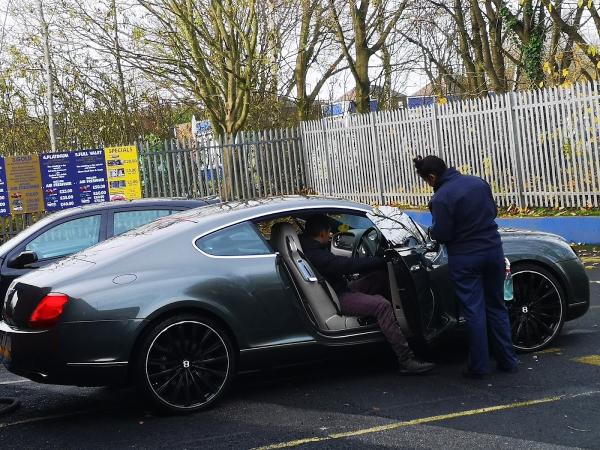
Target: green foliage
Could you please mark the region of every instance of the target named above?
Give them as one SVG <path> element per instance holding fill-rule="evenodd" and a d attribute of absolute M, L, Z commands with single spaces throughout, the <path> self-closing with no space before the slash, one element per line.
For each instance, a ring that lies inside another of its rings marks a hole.
<path fill-rule="evenodd" d="M 543 31 L 538 28 L 532 35 L 527 43 L 523 46 L 523 62 L 524 70 L 532 84 L 532 87 L 537 88 L 544 79 L 545 76 L 543 71 L 544 45 L 545 35 Z"/>
<path fill-rule="evenodd" d="M 521 51 L 521 65 L 530 82 L 530 87 L 536 89 L 540 88 L 545 76 L 543 67 L 545 48 L 545 31 L 543 23 L 534 23 L 536 15 L 533 9 L 532 4 L 527 2 L 524 6 L 527 10 L 522 10 L 521 15 L 524 21 L 525 12 L 529 18 L 530 16 L 533 23 L 529 24 L 531 31 L 527 39 L 523 41 L 517 38 L 515 28 L 522 23 L 518 16 L 511 11 L 505 1 L 500 9 L 500 15 L 503 20 L 504 26 L 509 33 L 509 36 L 514 43 L 520 47 Z"/>

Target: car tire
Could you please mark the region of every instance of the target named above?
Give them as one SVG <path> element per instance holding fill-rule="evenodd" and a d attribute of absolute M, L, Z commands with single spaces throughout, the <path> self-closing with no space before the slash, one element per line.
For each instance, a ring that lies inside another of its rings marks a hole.
<path fill-rule="evenodd" d="M 141 393 L 150 404 L 161 412 L 180 414 L 190 413 L 209 408 L 219 400 L 227 390 L 236 370 L 236 359 L 232 340 L 227 332 L 211 320 L 200 316 L 186 314 L 173 316 L 158 323 L 143 337 L 135 361 L 135 383 Z"/>
<path fill-rule="evenodd" d="M 555 276 L 547 269 L 540 265 L 532 263 L 515 263 L 512 270 L 514 299 L 507 303 L 511 326 L 513 345 L 518 352 L 531 352 L 538 351 L 550 345 L 560 333 L 564 324 L 566 310 L 566 306 L 564 290 Z"/>

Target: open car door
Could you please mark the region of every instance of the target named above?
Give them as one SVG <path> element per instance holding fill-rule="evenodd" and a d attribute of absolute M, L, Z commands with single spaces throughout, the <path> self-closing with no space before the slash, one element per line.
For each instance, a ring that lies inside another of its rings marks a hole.
<path fill-rule="evenodd" d="M 394 252 L 393 262 L 388 263 L 392 301 L 397 319 L 406 334 L 422 338 L 428 343 L 432 343 L 443 334 L 456 327 L 458 316 L 458 311 L 453 289 L 448 276 L 446 265 L 436 264 L 435 258 L 427 258 L 428 248 L 426 238 L 410 218 L 398 209 L 391 207 L 374 208 L 368 215 L 390 245 L 386 252 Z"/>

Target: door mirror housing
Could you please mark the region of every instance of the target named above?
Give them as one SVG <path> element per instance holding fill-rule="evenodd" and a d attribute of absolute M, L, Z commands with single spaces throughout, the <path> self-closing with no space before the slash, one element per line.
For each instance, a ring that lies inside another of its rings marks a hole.
<path fill-rule="evenodd" d="M 8 263 L 9 267 L 19 269 L 24 268 L 28 265 L 32 264 L 38 261 L 38 257 L 35 252 L 26 250 L 22 252 Z"/>

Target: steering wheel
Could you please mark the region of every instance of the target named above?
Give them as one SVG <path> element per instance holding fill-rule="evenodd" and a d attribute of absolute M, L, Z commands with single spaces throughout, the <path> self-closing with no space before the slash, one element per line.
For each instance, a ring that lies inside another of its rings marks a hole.
<path fill-rule="evenodd" d="M 368 257 L 375 256 L 380 253 L 380 249 L 382 238 L 381 232 L 375 227 L 370 227 L 365 230 L 355 242 L 352 252 L 352 257 L 356 258 L 361 257 Z"/>

